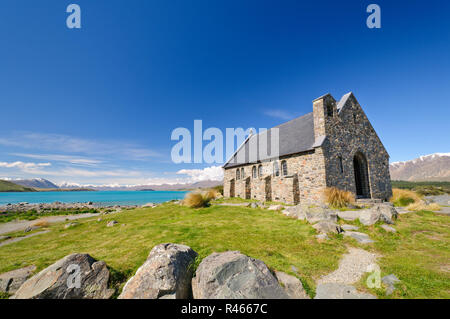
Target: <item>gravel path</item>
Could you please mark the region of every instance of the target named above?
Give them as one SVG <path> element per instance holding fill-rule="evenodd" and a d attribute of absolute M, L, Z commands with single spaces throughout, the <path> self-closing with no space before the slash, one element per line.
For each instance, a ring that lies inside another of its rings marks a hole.
<path fill-rule="evenodd" d="M 353 284 L 359 281 L 366 272 L 371 271 L 371 267 L 374 267 L 376 264 L 377 255 L 374 254 L 362 249 L 351 247 L 348 248 L 348 253 L 344 255 L 340 262 L 337 270 L 323 277 L 318 280 L 318 284 L 330 283 Z"/>
<path fill-rule="evenodd" d="M 3 246 L 16 242 L 23 240 L 27 238 L 33 237 L 42 234 L 47 233 L 50 231 L 48 230 L 44 231 L 38 232 L 25 236 L 21 237 L 18 237 L 10 239 L 0 242 L 0 247 Z"/>
<path fill-rule="evenodd" d="M 67 220 L 75 220 L 83 218 L 93 217 L 101 215 L 97 213 L 88 213 L 86 214 L 69 215 L 55 216 L 48 216 L 38 219 L 29 221 L 27 220 L 21 220 L 4 223 L 0 223 L 0 235 L 18 231 L 24 230 L 28 227 L 40 221 L 46 221 L 50 223 L 54 223 L 63 222 Z"/>

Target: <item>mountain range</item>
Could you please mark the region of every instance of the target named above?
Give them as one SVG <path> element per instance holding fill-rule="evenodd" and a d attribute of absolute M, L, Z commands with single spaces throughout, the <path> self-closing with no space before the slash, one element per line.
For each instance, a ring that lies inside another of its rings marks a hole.
<path fill-rule="evenodd" d="M 435 153 L 429 155 L 421 156 L 415 159 L 401 162 L 394 162 L 390 164 L 390 172 L 392 180 L 415 181 L 450 181 L 450 153 Z"/>

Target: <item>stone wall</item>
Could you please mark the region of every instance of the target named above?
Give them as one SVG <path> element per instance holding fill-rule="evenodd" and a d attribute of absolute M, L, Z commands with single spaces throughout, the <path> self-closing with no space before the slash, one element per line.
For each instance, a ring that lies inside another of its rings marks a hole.
<path fill-rule="evenodd" d="M 226 169 L 224 173 L 224 197 L 230 197 L 230 190 L 231 180 L 235 180 L 235 196 L 245 198 L 245 182 L 242 178 L 236 181 L 236 170 L 244 168 L 245 178 L 250 177 L 251 193 L 251 199 L 255 199 L 261 201 L 266 201 L 268 196 L 266 193 L 266 179 L 269 178 L 271 191 L 270 197 L 272 201 L 277 201 L 295 204 L 300 202 L 305 203 L 317 203 L 322 201 L 323 190 L 326 185 L 325 172 L 325 159 L 324 161 L 322 150 L 319 148 L 314 151 L 307 152 L 300 155 L 285 156 L 277 160 L 279 164 L 280 172 L 280 176 L 275 176 L 273 170 L 274 164 L 274 160 L 252 165 L 247 165 Z M 258 165 L 262 165 L 263 173 L 261 177 L 253 178 L 251 172 L 254 165 L 258 171 Z M 285 160 L 287 164 L 287 176 L 281 176 L 281 162 Z"/>
<path fill-rule="evenodd" d="M 358 152 L 362 154 L 366 160 L 368 168 L 367 173 L 370 197 L 387 200 L 392 196 L 391 184 L 389 170 L 389 156 L 380 140 L 361 107 L 354 96 L 350 95 L 344 107 L 338 113 L 334 99 L 328 99 L 325 103 L 332 103 L 333 111 L 333 116 L 326 116 L 325 122 L 327 127 L 327 137 L 322 147 L 326 165 L 326 182 L 327 186 L 334 186 L 341 189 L 350 191 L 356 194 L 355 173 L 353 159 Z M 340 162 L 342 159 L 342 170 Z"/>

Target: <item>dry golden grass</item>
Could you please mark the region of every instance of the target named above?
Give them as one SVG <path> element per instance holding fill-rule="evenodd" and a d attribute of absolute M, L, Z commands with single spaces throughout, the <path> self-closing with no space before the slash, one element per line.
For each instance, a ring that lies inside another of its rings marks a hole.
<path fill-rule="evenodd" d="M 409 204 L 406 208 L 410 211 L 420 211 L 424 210 L 429 211 L 437 211 L 441 210 L 441 208 L 438 204 L 434 203 L 433 203 L 427 205 L 424 201 L 420 200 L 420 201 L 413 203 Z"/>
<path fill-rule="evenodd" d="M 42 221 L 38 221 L 32 224 L 31 226 L 46 227 L 50 226 L 50 223 L 46 220 L 40 220 Z"/>
<path fill-rule="evenodd" d="M 354 194 L 348 191 L 341 190 L 335 187 L 327 187 L 325 190 L 325 199 L 326 201 L 331 207 L 336 208 L 344 208 L 351 204 L 353 205 L 355 202 L 355 198 Z"/>
<path fill-rule="evenodd" d="M 393 188 L 393 195 L 390 200 L 395 206 L 408 206 L 408 205 L 422 201 L 421 196 L 415 192 L 410 190 L 404 189 Z"/>
<path fill-rule="evenodd" d="M 192 208 L 196 208 L 207 207 L 211 198 L 209 198 L 206 194 L 202 194 L 197 192 L 192 192 L 187 194 L 186 194 L 185 198 L 183 201 L 183 205 Z"/>
<path fill-rule="evenodd" d="M 211 190 L 207 190 L 204 194 L 205 195 L 203 195 L 205 199 L 212 200 L 217 198 L 220 194 L 217 190 L 213 189 L 209 189 Z"/>

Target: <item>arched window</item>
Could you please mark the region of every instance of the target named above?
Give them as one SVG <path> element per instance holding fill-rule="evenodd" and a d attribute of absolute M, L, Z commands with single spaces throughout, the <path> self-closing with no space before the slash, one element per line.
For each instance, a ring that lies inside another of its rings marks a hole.
<path fill-rule="evenodd" d="M 239 180 L 240 178 L 240 171 L 239 167 L 236 171 L 236 180 Z"/>
<path fill-rule="evenodd" d="M 241 176 L 243 180 L 245 178 L 244 169 L 245 168 L 241 168 Z"/>
<path fill-rule="evenodd" d="M 252 169 L 252 178 L 257 178 L 257 173 L 256 166 L 253 166 Z"/>
<path fill-rule="evenodd" d="M 281 163 L 282 174 L 283 176 L 287 176 L 288 174 L 287 167 L 287 163 L 284 159 Z"/>
<path fill-rule="evenodd" d="M 261 178 L 263 174 L 263 170 L 262 165 L 259 165 L 258 170 L 258 177 Z"/>
<path fill-rule="evenodd" d="M 280 175 L 279 166 L 277 161 L 275 161 L 273 165 L 273 172 L 274 176 L 278 176 Z"/>
<path fill-rule="evenodd" d="M 344 172 L 343 165 L 342 157 L 340 155 L 338 158 L 339 165 L 339 169 L 342 174 Z"/>

